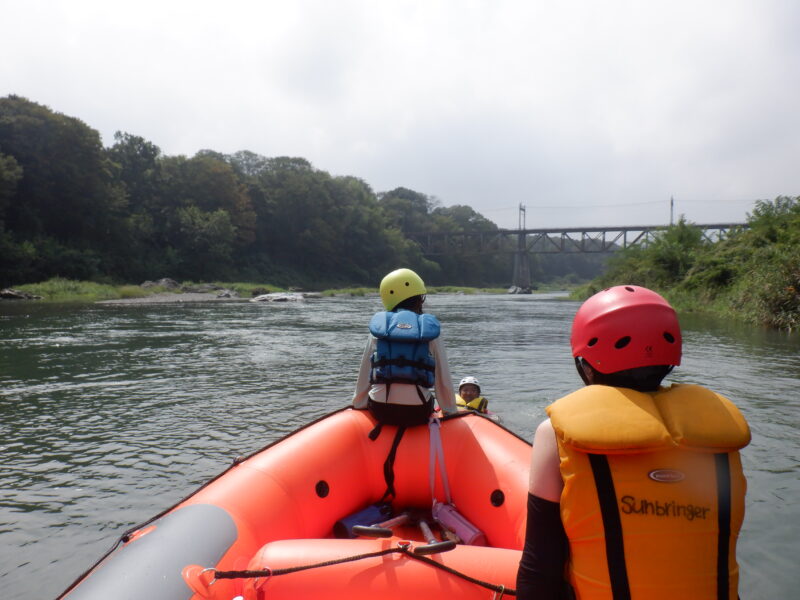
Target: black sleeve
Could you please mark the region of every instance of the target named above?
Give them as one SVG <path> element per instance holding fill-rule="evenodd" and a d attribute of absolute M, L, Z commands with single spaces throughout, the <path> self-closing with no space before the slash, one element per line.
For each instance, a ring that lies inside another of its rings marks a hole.
<path fill-rule="evenodd" d="M 526 533 L 525 542 L 516 582 L 517 600 L 559 600 L 565 597 L 566 583 L 564 579 L 565 565 L 568 555 L 568 543 L 561 519 L 559 504 L 529 494 Z"/>

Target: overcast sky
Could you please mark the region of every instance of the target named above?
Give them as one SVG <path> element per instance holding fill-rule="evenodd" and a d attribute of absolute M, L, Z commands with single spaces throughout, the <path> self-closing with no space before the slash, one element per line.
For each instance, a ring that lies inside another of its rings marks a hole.
<path fill-rule="evenodd" d="M 793 0 L 655 1 L 349 0 L 191 0 L 0 0 L 0 95 L 17 94 L 88 123 L 109 146 L 117 130 L 145 137 L 168 155 L 192 155 L 204 148 L 229 153 L 244 149 L 266 156 L 301 156 L 331 174 L 359 176 L 377 192 L 404 186 L 437 198 L 444 205 L 467 204 L 501 226 L 517 226 L 519 203 L 525 205 L 527 227 L 660 224 L 670 221 L 670 196 L 675 198 L 674 213 L 699 223 L 744 220 L 756 200 L 800 193 L 800 2 Z"/>

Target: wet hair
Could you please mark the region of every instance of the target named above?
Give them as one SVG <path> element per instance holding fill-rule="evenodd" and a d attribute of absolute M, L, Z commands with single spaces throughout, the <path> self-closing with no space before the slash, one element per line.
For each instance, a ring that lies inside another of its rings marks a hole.
<path fill-rule="evenodd" d="M 404 300 L 396 305 L 392 311 L 396 311 L 400 309 L 410 310 L 418 314 L 422 314 L 422 307 L 424 300 L 423 295 L 415 295 Z"/>
<path fill-rule="evenodd" d="M 627 388 L 643 392 L 657 391 L 662 381 L 674 368 L 670 365 L 663 365 L 647 366 L 624 370 L 606 374 L 595 369 L 587 362 L 579 357 L 575 357 L 576 367 L 586 386 L 593 384 Z M 591 371 L 591 381 L 587 375 L 586 370 Z"/>

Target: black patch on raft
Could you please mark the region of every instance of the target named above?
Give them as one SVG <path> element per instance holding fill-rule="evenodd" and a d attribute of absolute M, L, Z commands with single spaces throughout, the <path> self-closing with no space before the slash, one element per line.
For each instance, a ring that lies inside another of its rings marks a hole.
<path fill-rule="evenodd" d="M 329 484 L 325 480 L 321 480 L 316 483 L 315 489 L 316 493 L 319 498 L 323 498 L 327 497 L 330 491 Z"/>
<path fill-rule="evenodd" d="M 66 596 L 70 600 L 142 600 L 188 599 L 194 594 L 182 579 L 181 571 L 186 565 L 195 564 L 207 567 L 214 566 L 237 539 L 237 528 L 231 516 L 223 509 L 214 505 L 199 504 L 186 506 L 168 514 L 153 523 L 157 528 L 116 551 Z"/>
<path fill-rule="evenodd" d="M 497 507 L 502 506 L 505 500 L 505 495 L 501 489 L 495 489 L 490 496 L 490 501 L 493 506 Z"/>

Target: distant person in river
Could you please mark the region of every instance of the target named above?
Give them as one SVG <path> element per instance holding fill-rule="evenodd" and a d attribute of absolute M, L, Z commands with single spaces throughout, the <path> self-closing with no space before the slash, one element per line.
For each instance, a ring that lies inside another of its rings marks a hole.
<path fill-rule="evenodd" d="M 374 314 L 369 325 L 370 333 L 363 356 L 353 399 L 353 406 L 358 409 L 368 409 L 380 423 L 407 426 L 426 423 L 434 411 L 436 400 L 445 415 L 457 412 L 447 357 L 440 336 L 440 323 L 434 315 L 422 313 L 427 291 L 423 281 L 418 274 L 406 267 L 387 274 L 380 283 L 380 295 L 385 310 Z"/>
<path fill-rule="evenodd" d="M 468 376 L 462 379 L 459 384 L 459 390 L 456 396 L 456 403 L 460 410 L 468 410 L 486 414 L 488 410 L 488 400 L 481 395 L 480 383 L 476 377 Z"/>
<path fill-rule="evenodd" d="M 737 538 L 743 521 L 746 484 L 738 451 L 749 443 L 751 433 L 743 416 L 729 400 L 699 385 L 679 384 L 663 387 L 660 382 L 681 361 L 682 337 L 676 313 L 663 297 L 648 289 L 631 285 L 612 287 L 593 295 L 579 308 L 572 324 L 571 345 L 576 367 L 586 386 L 556 401 L 547 408 L 548 418 L 536 430 L 531 463 L 526 538 L 517 578 L 517 599 L 673 599 L 736 600 L 738 591 Z"/>

